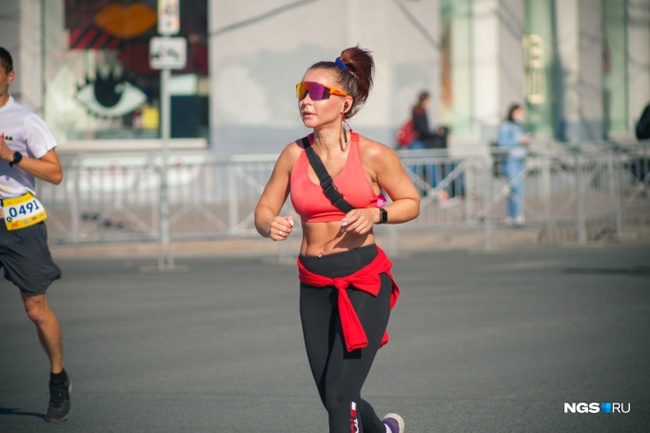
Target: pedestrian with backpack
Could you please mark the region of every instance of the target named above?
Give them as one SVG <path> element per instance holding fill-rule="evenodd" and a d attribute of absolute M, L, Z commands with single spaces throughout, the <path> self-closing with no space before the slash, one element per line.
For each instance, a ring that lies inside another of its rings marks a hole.
<path fill-rule="evenodd" d="M 421 91 L 419 94 L 416 102 L 412 109 L 411 117 L 415 139 L 409 146 L 410 149 L 426 149 L 434 147 L 435 134 L 431 130 L 427 111 L 431 101 L 429 92 L 425 91 Z"/>
<path fill-rule="evenodd" d="M 431 101 L 429 92 L 423 90 L 419 93 L 416 101 L 411 110 L 411 116 L 398 132 L 397 137 L 400 148 L 404 149 L 413 150 L 432 149 L 440 141 L 438 136 L 431 131 L 427 111 Z M 435 164 L 430 164 L 426 165 L 412 165 L 410 169 L 413 175 L 422 179 L 431 186 L 436 186 L 440 179 L 435 178 L 441 173 L 436 168 Z"/>

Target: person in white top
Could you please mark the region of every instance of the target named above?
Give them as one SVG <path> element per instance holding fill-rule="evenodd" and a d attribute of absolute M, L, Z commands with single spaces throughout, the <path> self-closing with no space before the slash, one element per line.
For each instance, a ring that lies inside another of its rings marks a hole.
<path fill-rule="evenodd" d="M 11 54 L 4 48 L 0 48 L 0 266 L 6 279 L 19 288 L 27 315 L 36 325 L 38 337 L 50 361 L 50 398 L 45 419 L 50 422 L 59 422 L 68 418 L 70 410 L 70 380 L 64 368 L 62 337 L 58 320 L 48 304 L 46 292 L 52 282 L 61 277 L 61 270 L 52 259 L 47 241 L 47 233 L 44 221 L 47 217 L 46 210 L 36 196 L 35 177 L 57 185 L 62 181 L 63 171 L 55 148 L 57 143 L 43 120 L 37 115 L 16 101 L 9 93 L 9 87 L 15 76 Z"/>

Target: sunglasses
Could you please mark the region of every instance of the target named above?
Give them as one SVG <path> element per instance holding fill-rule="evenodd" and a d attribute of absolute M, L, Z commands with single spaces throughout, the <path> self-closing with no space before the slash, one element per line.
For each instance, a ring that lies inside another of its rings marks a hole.
<path fill-rule="evenodd" d="M 313 101 L 328 99 L 331 95 L 348 96 L 348 94 L 341 90 L 326 86 L 317 82 L 303 81 L 296 85 L 296 97 L 300 100 L 304 99 L 308 92 Z"/>

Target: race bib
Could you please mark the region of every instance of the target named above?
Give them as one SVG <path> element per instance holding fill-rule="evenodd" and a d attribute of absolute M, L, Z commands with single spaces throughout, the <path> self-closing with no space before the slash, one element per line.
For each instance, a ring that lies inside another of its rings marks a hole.
<path fill-rule="evenodd" d="M 6 226 L 9 231 L 17 230 L 32 226 L 45 220 L 47 216 L 45 209 L 40 201 L 32 193 L 27 193 L 22 196 L 2 199 L 2 207 Z"/>

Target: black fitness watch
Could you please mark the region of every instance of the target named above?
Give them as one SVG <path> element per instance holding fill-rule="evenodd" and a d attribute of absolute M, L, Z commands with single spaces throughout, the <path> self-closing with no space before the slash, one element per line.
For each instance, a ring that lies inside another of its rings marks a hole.
<path fill-rule="evenodd" d="M 23 156 L 20 152 L 16 151 L 13 155 L 13 159 L 10 163 L 9 161 L 9 166 L 13 167 L 13 166 L 17 164 L 22 160 Z"/>
<path fill-rule="evenodd" d="M 379 208 L 380 214 L 379 224 L 383 224 L 388 222 L 388 213 L 386 209 L 381 207 Z"/>

